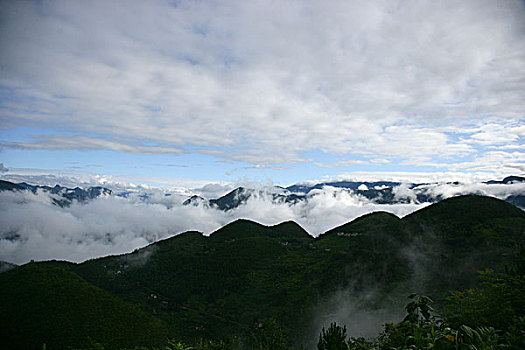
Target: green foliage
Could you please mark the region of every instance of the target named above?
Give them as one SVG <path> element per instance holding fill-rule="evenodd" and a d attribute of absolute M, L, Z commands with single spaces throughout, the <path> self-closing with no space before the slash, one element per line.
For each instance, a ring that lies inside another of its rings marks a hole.
<path fill-rule="evenodd" d="M 140 346 L 161 346 L 168 337 L 168 328 L 166 324 L 139 309 L 88 283 L 72 272 L 59 268 L 37 263 L 32 263 L 0 274 L 0 349 L 32 349 L 39 348 L 62 349 L 70 347 L 79 348 L 96 348 L 96 344 L 110 349 Z"/>
<path fill-rule="evenodd" d="M 287 350 L 287 342 L 286 337 L 282 329 L 279 325 L 275 319 L 271 319 L 263 324 L 258 325 L 255 334 L 255 340 L 254 344 L 253 349 L 260 350 Z"/>
<path fill-rule="evenodd" d="M 515 266 L 504 274 L 496 274 L 491 271 L 482 271 L 479 278 L 483 282 L 481 288 L 471 289 L 466 292 L 454 292 L 448 300 L 447 311 L 444 318 L 440 318 L 430 306 L 431 298 L 421 295 L 413 294 L 408 297 L 412 300 L 406 306 L 407 314 L 402 322 L 385 324 L 383 332 L 375 339 L 351 338 L 348 342 L 348 349 L 376 349 L 380 350 L 403 349 L 463 349 L 468 350 L 521 349 L 525 348 L 525 318 L 523 314 L 525 310 L 524 295 L 525 280 L 521 274 L 523 259 L 519 258 Z"/>
<path fill-rule="evenodd" d="M 413 300 L 407 304 L 405 308 L 407 314 L 403 321 L 419 325 L 421 325 L 427 322 L 431 321 L 432 315 L 434 311 L 430 304 L 432 303 L 432 299 L 427 296 L 421 295 L 414 293 L 409 296 L 408 298 Z"/>
<path fill-rule="evenodd" d="M 395 324 L 386 324 L 383 331 L 377 339 L 376 343 L 368 342 L 375 347 L 370 348 L 383 350 L 390 349 L 441 349 L 446 350 L 451 349 L 495 349 L 498 344 L 498 337 L 493 328 L 485 328 L 473 329 L 467 326 L 463 325 L 456 329 L 452 329 L 442 320 L 434 316 L 414 318 L 413 314 L 423 315 L 427 305 L 425 302 L 415 313 L 409 305 L 413 305 L 414 300 L 407 305 L 407 310 L 411 311 L 402 322 Z"/>
<path fill-rule="evenodd" d="M 321 332 L 317 346 L 317 350 L 347 350 L 346 340 L 347 336 L 346 331 L 347 333 L 346 326 L 341 327 L 335 323 L 331 323 L 329 328 L 326 331 L 324 327 Z"/>
<path fill-rule="evenodd" d="M 168 343 L 168 345 L 163 349 L 168 350 L 194 350 L 194 348 L 190 346 L 184 344 L 180 342 L 177 342 L 173 340 L 169 340 Z"/>
<path fill-rule="evenodd" d="M 481 327 L 494 327 L 499 343 L 520 344 L 517 339 L 523 339 L 523 312 L 518 311 L 523 302 L 522 274 L 502 277 L 503 266 L 516 260 L 516 246 L 525 244 L 525 213 L 509 204 L 492 198 L 466 196 L 443 201 L 401 219 L 389 213 L 371 213 L 313 238 L 297 224 L 290 222 L 268 227 L 245 220 L 233 222 L 207 237 L 197 232 L 187 232 L 125 255 L 96 259 L 80 264 L 53 262 L 34 264 L 40 268 L 55 266 L 74 272 L 67 278 L 57 277 L 54 284 L 28 282 L 39 278 L 25 274 L 25 266 L 0 274 L 0 293 L 6 293 L 3 306 L 13 317 L 6 328 L 10 340 L 20 348 L 35 348 L 45 343 L 51 348 L 64 347 L 67 341 L 75 347 L 95 347 L 96 343 L 108 348 L 114 348 L 105 331 L 125 347 L 134 345 L 165 346 L 167 337 L 178 339 L 171 346 L 178 344 L 196 349 L 231 349 L 251 347 L 279 349 L 289 348 L 307 338 L 312 307 L 329 298 L 334 291 L 343 290 L 358 296 L 372 281 L 378 292 L 362 307 L 381 308 L 397 302 L 400 308 L 403 298 L 410 291 L 417 291 L 407 306 L 407 317 L 400 323 L 387 325 L 378 339 L 350 338 L 345 346 L 351 349 L 429 348 L 449 345 L 467 335 L 455 334 L 463 324 L 482 335 Z M 449 313 L 445 313 L 446 322 L 435 318 L 426 295 L 430 295 L 440 310 L 448 291 L 458 289 L 464 291 L 451 296 Z M 475 271 L 489 267 L 496 272 L 484 272 L 484 289 L 472 289 L 476 284 Z M 9 292 L 8 281 L 18 275 L 19 292 Z M 273 320 L 260 329 L 254 329 L 253 322 L 258 319 Z M 108 316 L 101 311 L 99 297 L 107 302 Z M 140 332 L 135 323 L 142 323 L 145 330 L 156 324 L 153 331 Z M 20 293 L 28 303 L 18 306 L 16 293 Z M 79 309 L 80 299 L 91 305 L 88 310 Z M 28 346 L 28 333 L 39 344 Z M 81 286 L 70 282 L 79 276 L 83 278 Z M 126 315 L 123 310 L 131 307 L 136 316 Z M 15 300 L 19 313 L 14 312 L 9 300 Z M 100 334 L 88 341 L 84 334 Z M 148 343 L 154 336 L 158 343 Z M 51 297 L 38 303 L 31 301 Z M 109 304 L 121 305 L 114 310 Z M 59 339 L 62 343 L 53 343 L 52 339 Z M 78 320 L 84 317 L 86 326 Z M 73 341 L 65 333 L 76 337 Z"/>
<path fill-rule="evenodd" d="M 196 346 L 195 344 L 195 350 L 232 350 L 239 349 L 241 345 L 240 340 L 236 337 L 230 338 L 226 337 L 218 341 L 206 340 L 200 340 Z"/>
<path fill-rule="evenodd" d="M 464 325 L 474 328 L 485 329 L 493 327 L 503 334 L 508 344 L 521 348 L 525 348 L 525 321 L 525 291 L 524 258 L 525 254 L 522 248 L 515 265 L 504 273 L 496 273 L 491 270 L 479 271 L 479 278 L 482 283 L 481 288 L 470 289 L 465 291 L 454 291 L 447 299 L 449 303 L 445 309 L 445 317 L 452 326 L 457 327 Z"/>
<path fill-rule="evenodd" d="M 372 339 L 366 339 L 362 337 L 357 338 L 351 337 L 348 341 L 348 345 L 347 343 L 348 350 L 371 350 L 376 348 L 376 341 Z"/>
<path fill-rule="evenodd" d="M 168 345 L 163 350 L 234 350 L 239 349 L 240 345 L 239 339 L 235 337 L 232 338 L 224 338 L 218 341 L 216 341 L 201 339 L 195 344 L 190 346 L 186 344 L 179 341 L 171 340 L 168 341 Z"/>

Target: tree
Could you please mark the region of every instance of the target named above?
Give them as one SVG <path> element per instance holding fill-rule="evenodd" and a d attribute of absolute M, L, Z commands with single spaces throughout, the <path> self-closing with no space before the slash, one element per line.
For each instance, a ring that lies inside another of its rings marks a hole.
<path fill-rule="evenodd" d="M 262 327 L 258 329 L 255 335 L 255 344 L 254 349 L 261 350 L 286 350 L 287 348 L 286 337 L 282 329 L 279 325 L 275 319 L 269 319 Z"/>
<path fill-rule="evenodd" d="M 319 337 L 319 341 L 317 346 L 318 350 L 347 350 L 346 337 L 346 326 L 340 327 L 335 322 L 330 324 L 330 326 L 327 330 L 323 327 Z"/>

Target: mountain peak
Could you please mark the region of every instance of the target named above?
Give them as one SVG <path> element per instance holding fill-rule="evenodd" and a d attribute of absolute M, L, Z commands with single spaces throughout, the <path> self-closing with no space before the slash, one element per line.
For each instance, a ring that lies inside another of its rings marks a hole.
<path fill-rule="evenodd" d="M 434 221 L 449 221 L 454 220 L 471 223 L 482 222 L 488 218 L 496 218 L 525 217 L 525 212 L 513 205 L 503 200 L 492 197 L 473 195 L 464 195 L 445 199 L 435 204 L 422 209 L 406 216 L 403 220 L 410 220 L 414 218 L 420 219 L 422 218 Z"/>
<path fill-rule="evenodd" d="M 398 231 L 401 223 L 401 219 L 395 215 L 391 213 L 383 211 L 377 211 L 363 215 L 347 223 L 329 230 L 320 236 L 326 237 L 326 236 L 346 234 L 353 234 L 355 235 L 371 231 L 375 231 L 379 229 L 389 231 L 393 230 Z"/>
<path fill-rule="evenodd" d="M 245 219 L 238 219 L 233 221 L 212 233 L 209 237 L 216 239 L 235 239 L 243 237 L 256 236 L 260 235 L 266 227 L 256 222 Z"/>

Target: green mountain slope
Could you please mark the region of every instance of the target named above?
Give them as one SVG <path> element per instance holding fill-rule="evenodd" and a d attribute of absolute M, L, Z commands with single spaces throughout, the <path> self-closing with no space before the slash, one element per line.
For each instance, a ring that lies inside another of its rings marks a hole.
<path fill-rule="evenodd" d="M 110 349 L 133 347 L 137 345 L 159 346 L 167 342 L 168 328 L 166 324 L 131 305 L 88 283 L 72 272 L 45 264 L 31 263 L 24 266 L 0 274 L 0 345 L 1 349 L 40 349 L 44 343 L 51 349 L 80 348 L 91 347 L 98 343 Z"/>
<path fill-rule="evenodd" d="M 290 222 L 268 227 L 246 220 L 238 220 L 220 229 L 207 238 L 196 232 L 189 232 L 155 244 L 129 255 L 99 259 L 72 267 L 75 271 L 91 282 L 140 306 L 172 324 L 182 339 L 216 338 L 228 333 L 250 338 L 258 321 L 274 318 L 288 331 L 291 337 L 298 337 L 311 317 L 311 307 L 339 289 L 357 295 L 373 282 L 382 292 L 377 299 L 368 301 L 370 307 L 379 307 L 383 304 L 397 301 L 403 305 L 405 296 L 412 291 L 430 294 L 439 299 L 446 295 L 449 289 L 464 288 L 475 285 L 475 270 L 487 267 L 502 268 L 511 258 L 516 245 L 523 244 L 525 213 L 505 202 L 491 198 L 470 196 L 449 199 L 421 210 L 401 220 L 394 215 L 382 212 L 369 214 L 334 229 L 314 239 L 296 224 Z"/>
<path fill-rule="evenodd" d="M 305 281 L 311 259 L 303 253 L 311 250 L 307 245 L 315 240 L 295 223 L 288 222 L 269 227 L 245 220 L 238 220 L 218 230 L 207 238 L 196 232 L 188 232 L 157 243 L 128 255 L 98 259 L 78 265 L 69 265 L 73 270 L 91 282 L 140 306 L 174 325 L 181 337 L 187 339 L 204 338 L 219 338 L 225 334 L 249 336 L 257 319 L 272 317 L 295 322 L 298 304 L 302 310 L 311 302 L 311 289 Z"/>
<path fill-rule="evenodd" d="M 508 203 L 491 197 L 471 196 L 464 196 L 449 199 L 423 209 L 404 218 L 404 230 L 409 238 L 412 250 L 418 253 L 413 256 L 415 266 L 424 272 L 424 280 L 421 281 L 424 291 L 439 291 L 444 295 L 448 290 L 473 285 L 477 271 L 488 267 L 502 271 L 506 265 L 512 265 L 514 256 L 518 246 L 523 246 L 525 242 L 525 212 Z"/>
<path fill-rule="evenodd" d="M 317 308 L 338 293 L 360 301 L 365 311 L 405 304 L 406 294 L 417 292 L 432 295 L 439 302 L 452 289 L 463 289 L 475 286 L 476 270 L 491 268 L 502 270 L 506 264 L 511 264 L 519 246 L 525 246 L 525 213 L 504 201 L 479 196 L 464 196 L 445 200 L 400 219 L 392 214 L 381 212 L 369 214 L 313 238 L 296 223 L 288 222 L 269 227 L 246 220 L 237 220 L 206 237 L 197 232 L 187 232 L 125 255 L 105 257 L 78 264 L 54 262 L 53 264 L 72 270 L 89 282 L 159 318 L 171 325 L 175 338 L 190 342 L 200 338 L 219 339 L 225 335 L 242 337 L 246 345 L 255 337 L 260 326 L 275 319 L 284 330 L 290 342 L 300 343 L 308 336 Z"/>

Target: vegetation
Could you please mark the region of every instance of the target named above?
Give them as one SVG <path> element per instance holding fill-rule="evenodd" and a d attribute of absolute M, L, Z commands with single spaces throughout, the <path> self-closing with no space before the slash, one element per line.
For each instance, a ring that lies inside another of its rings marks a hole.
<path fill-rule="evenodd" d="M 328 332 L 322 331 L 320 335 L 318 349 L 354 349 L 358 350 L 369 349 L 385 350 L 398 349 L 467 349 L 471 350 L 508 349 L 525 349 L 525 300 L 524 293 L 525 283 L 524 266 L 522 261 L 515 269 L 503 274 L 496 274 L 491 271 L 480 272 L 480 279 L 484 282 L 481 288 L 471 289 L 466 292 L 453 292 L 446 307 L 447 311 L 442 318 L 430 307 L 432 300 L 428 297 L 415 294 L 410 296 L 411 300 L 406 307 L 407 314 L 403 321 L 393 324 L 385 324 L 384 329 L 378 337 L 370 339 L 358 338 L 346 339 L 346 327 L 337 326 L 334 322 L 330 327 Z"/>
<path fill-rule="evenodd" d="M 50 349 L 105 347 L 109 349 L 114 349 L 138 346 L 160 346 L 166 343 L 169 335 L 168 328 L 166 324 L 141 310 L 88 283 L 72 272 L 59 268 L 32 263 L 0 274 L 0 301 L 1 305 L 0 322 L 0 349 L 39 349 L 44 343 Z"/>
<path fill-rule="evenodd" d="M 95 345 L 108 349 L 165 346 L 169 349 L 275 349 L 298 348 L 303 344 L 321 349 L 339 349 L 342 344 L 349 349 L 376 349 L 437 348 L 454 345 L 458 349 L 471 345 L 481 349 L 479 339 L 518 347 L 524 324 L 523 311 L 523 254 L 518 254 L 518 246 L 525 246 L 525 213 L 509 204 L 493 198 L 466 196 L 442 201 L 401 219 L 391 214 L 379 212 L 367 215 L 313 238 L 297 224 L 288 222 L 269 227 L 245 220 L 233 222 L 207 237 L 197 232 L 187 232 L 125 255 L 108 257 L 77 264 L 57 261 L 31 264 L 0 274 L 0 297 L 2 310 L 8 310 L 2 317 L 2 348 L 40 348 L 44 342 L 50 348 L 89 348 Z M 399 323 L 386 324 L 381 334 L 373 339 L 347 337 L 347 329 L 334 323 L 322 331 L 318 342 L 306 344 L 304 339 L 312 339 L 314 310 L 340 290 L 354 297 L 367 293 L 371 285 L 376 293 L 368 294 L 361 307 L 371 310 L 394 305 L 402 309 L 406 294 L 416 291 L 407 307 L 407 317 Z M 442 312 L 440 316 L 430 308 L 430 299 L 437 300 L 433 305 Z M 480 287 L 475 277 L 477 270 L 482 270 Z M 517 266 L 506 270 L 504 266 Z"/>

